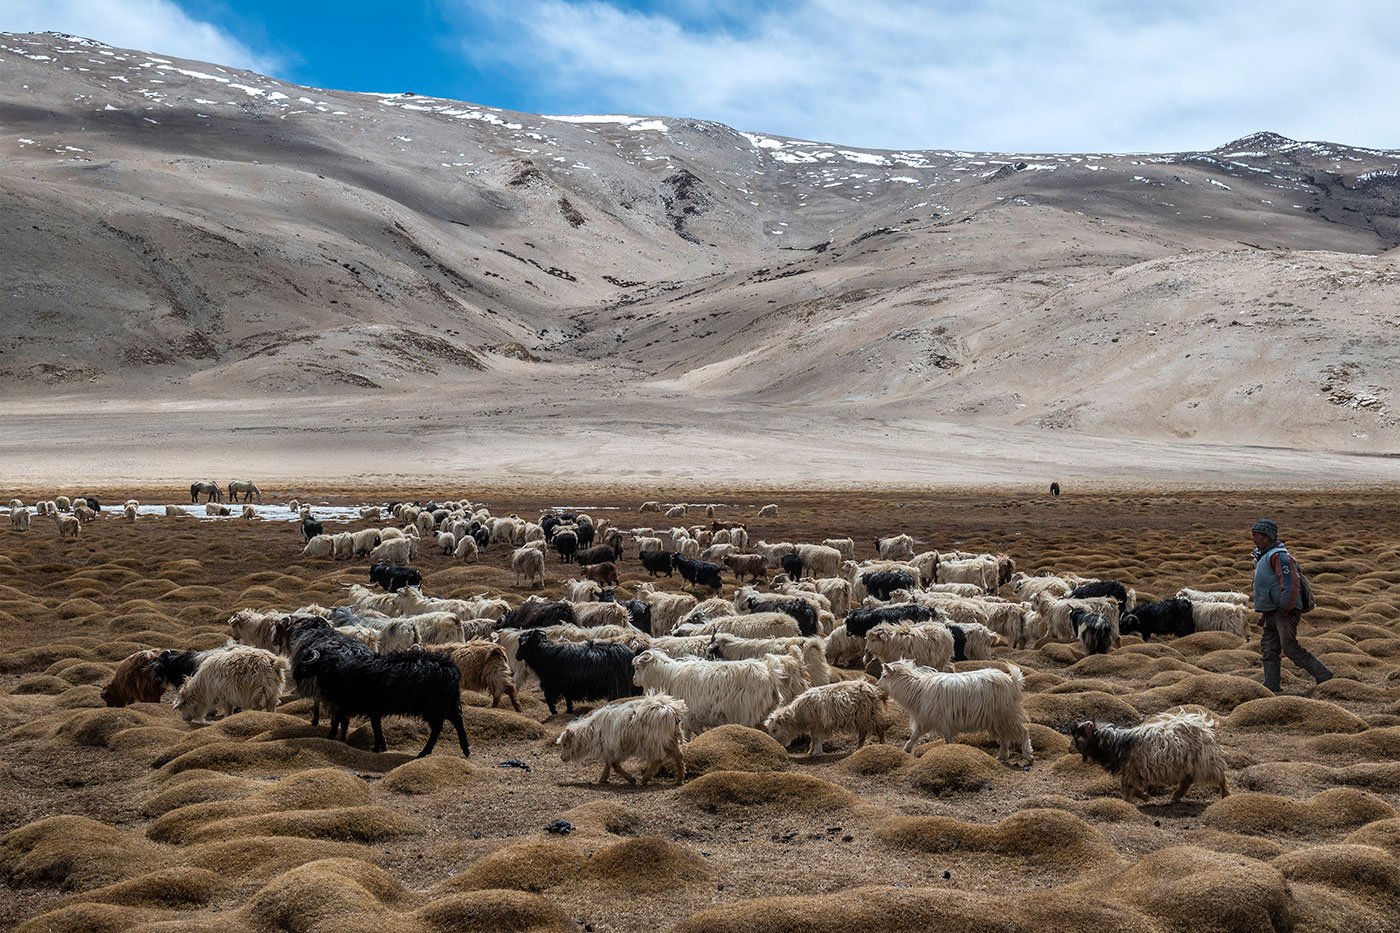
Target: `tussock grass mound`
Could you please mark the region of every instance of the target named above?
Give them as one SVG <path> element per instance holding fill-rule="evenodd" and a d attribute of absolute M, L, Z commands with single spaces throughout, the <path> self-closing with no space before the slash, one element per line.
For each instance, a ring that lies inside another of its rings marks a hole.
<path fill-rule="evenodd" d="M 925 793 L 946 796 L 980 791 L 988 787 L 1005 769 L 995 758 L 977 749 L 961 744 L 927 746 L 909 772 L 909 779 L 914 788 Z"/>
<path fill-rule="evenodd" d="M 659 893 L 668 890 L 707 882 L 713 873 L 704 859 L 690 849 L 668 840 L 647 836 L 619 841 L 596 851 L 588 862 L 588 876 L 599 883 L 637 893 Z"/>
<path fill-rule="evenodd" d="M 229 840 L 191 845 L 184 852 L 191 865 L 217 872 L 221 875 L 264 881 L 298 866 L 329 858 L 369 861 L 374 857 L 371 848 L 360 844 L 283 836 L 240 836 Z"/>
<path fill-rule="evenodd" d="M 55 709 L 105 708 L 105 704 L 100 697 L 100 688 L 94 685 L 82 685 L 73 687 L 54 698 L 53 704 Z"/>
<path fill-rule="evenodd" d="M 1309 847 L 1284 854 L 1275 860 L 1274 865 L 1290 880 L 1321 884 L 1340 890 L 1352 897 L 1392 911 L 1400 907 L 1400 865 L 1394 855 L 1382 848 L 1357 843 L 1345 843 Z"/>
<path fill-rule="evenodd" d="M 163 726 L 141 726 L 122 730 L 110 736 L 107 740 L 108 747 L 114 750 L 129 753 L 140 752 L 147 753 L 165 750 L 180 741 L 187 733 L 182 729 L 172 724 Z"/>
<path fill-rule="evenodd" d="M 836 767 L 840 770 L 865 776 L 884 775 L 904 768 L 915 761 L 913 756 L 905 752 L 898 746 L 886 744 L 868 744 L 837 763 Z"/>
<path fill-rule="evenodd" d="M 305 738 L 257 742 L 214 741 L 188 751 L 162 764 L 162 770 L 171 775 L 194 768 L 227 772 L 260 771 L 285 772 L 302 768 L 337 766 L 360 771 L 384 772 L 412 760 L 410 754 L 391 752 L 376 754 L 340 742 L 322 738 Z"/>
<path fill-rule="evenodd" d="M 15 695 L 41 695 L 54 696 L 64 693 L 73 686 L 70 682 L 56 676 L 47 674 L 39 674 L 22 679 L 12 688 L 11 693 Z"/>
<path fill-rule="evenodd" d="M 1033 722 L 1056 729 L 1062 729 L 1080 720 L 1093 719 L 1120 725 L 1135 725 L 1143 718 L 1137 709 L 1122 699 L 1097 691 L 1089 691 L 1081 693 L 1028 695 L 1023 698 L 1023 706 L 1029 719 Z"/>
<path fill-rule="evenodd" d="M 869 886 L 821 896 L 783 896 L 740 901 L 705 909 L 676 926 L 673 933 L 752 933 L 759 930 L 774 933 L 797 931 L 804 933 L 848 933 L 852 930 L 922 930 L 975 931 L 979 933 L 1024 933 L 1028 928 L 1017 919 L 1017 911 L 1002 899 L 967 891 Z"/>
<path fill-rule="evenodd" d="M 1259 682 L 1225 674 L 1206 673 L 1188 676 L 1168 686 L 1157 687 L 1131 695 L 1127 700 L 1146 716 L 1187 704 L 1197 704 L 1215 712 L 1228 713 L 1243 704 L 1258 699 L 1273 698 L 1273 694 Z"/>
<path fill-rule="evenodd" d="M 260 783 L 244 778 L 203 771 L 187 771 L 169 780 L 167 788 L 147 799 L 142 808 L 143 813 L 154 818 L 179 808 L 195 804 L 246 797 L 256 792 L 261 787 Z"/>
<path fill-rule="evenodd" d="M 141 704 L 122 708 L 80 709 L 59 716 L 51 735 L 56 738 L 65 739 L 78 746 L 108 747 L 113 736 L 128 729 L 153 725 L 162 722 L 164 718 L 161 713 L 148 711 L 153 704 Z"/>
<path fill-rule="evenodd" d="M 392 930 L 399 926 L 387 906 L 399 903 L 407 897 L 403 887 L 387 872 L 367 862 L 352 859 L 332 858 L 308 863 L 289 870 L 275 877 L 253 895 L 241 912 L 246 922 L 261 929 L 305 931 Z"/>
<path fill-rule="evenodd" d="M 1333 834 L 1357 828 L 1371 822 L 1396 817 L 1396 811 L 1383 800 L 1371 794 L 1348 788 L 1333 788 L 1304 801 L 1269 794 L 1241 792 L 1211 804 L 1202 815 L 1206 824 L 1225 831 L 1253 834 L 1293 834 L 1312 835 Z"/>
<path fill-rule="evenodd" d="M 1137 651 L 1123 650 L 1101 655 L 1091 655 L 1082 657 L 1065 672 L 1079 678 L 1121 679 L 1134 684 L 1140 683 L 1164 672 L 1199 673 L 1198 669 L 1182 660 L 1172 657 L 1157 657 Z"/>
<path fill-rule="evenodd" d="M 463 719 L 469 739 L 473 743 L 480 741 L 488 742 L 503 741 L 536 740 L 551 734 L 551 730 L 535 720 L 509 709 L 472 706 L 463 703 Z M 427 741 L 425 729 L 423 741 Z"/>
<path fill-rule="evenodd" d="M 1304 747 L 1313 754 L 1366 759 L 1386 759 L 1400 757 L 1400 725 L 1377 728 L 1371 728 L 1361 732 L 1349 734 L 1323 734 L 1307 741 Z"/>
<path fill-rule="evenodd" d="M 140 837 L 88 818 L 74 815 L 60 815 L 36 821 L 0 837 L 0 870 L 9 883 L 20 886 L 43 886 L 88 889 L 113 883 L 160 868 L 159 856 L 153 845 Z"/>
<path fill-rule="evenodd" d="M 1275 696 L 1242 703 L 1222 724 L 1233 730 L 1246 730 L 1303 733 L 1360 732 L 1367 728 L 1366 722 L 1356 715 L 1333 703 L 1293 696 Z"/>
<path fill-rule="evenodd" d="M 160 870 L 92 890 L 76 896 L 74 900 L 131 906 L 173 909 L 184 909 L 201 906 L 209 902 L 227 884 L 221 876 L 203 868 L 175 867 Z"/>
<path fill-rule="evenodd" d="M 1259 861 L 1270 861 L 1285 851 L 1284 845 L 1267 838 L 1242 834 L 1223 832 L 1202 827 L 1193 834 L 1193 841 L 1203 848 L 1223 853 L 1235 854 Z"/>
<path fill-rule="evenodd" d="M 1148 817 L 1137 807 L 1119 798 L 1095 798 L 1088 800 L 1074 800 L 1065 796 L 1052 794 L 1032 797 L 1018 802 L 1017 810 L 1051 809 L 1064 811 L 1091 823 L 1140 823 L 1148 821 Z"/>
<path fill-rule="evenodd" d="M 1227 650 L 1239 650 L 1248 641 L 1230 633 L 1221 631 L 1207 631 L 1196 633 L 1173 640 L 1171 644 L 1183 657 L 1190 659 L 1198 658 L 1215 652 Z"/>
<path fill-rule="evenodd" d="M 854 793 L 833 783 L 808 775 L 780 772 L 715 771 L 702 776 L 675 791 L 678 799 L 710 812 L 777 807 L 792 812 L 828 811 L 853 807 L 861 801 Z"/>
<path fill-rule="evenodd" d="M 289 836 L 349 842 L 371 843 L 422 832 L 422 825 L 414 818 L 382 806 L 360 806 L 318 810 L 296 810 L 232 817 L 214 821 L 193 832 L 190 837 L 194 841 L 216 841 L 246 836 Z M 224 804 L 200 805 L 215 807 Z"/>
<path fill-rule="evenodd" d="M 450 895 L 436 899 L 414 913 L 413 917 L 431 930 L 443 933 L 574 933 L 580 928 L 562 909 L 547 899 L 538 895 L 512 890 L 482 890 Z"/>
<path fill-rule="evenodd" d="M 510 889 L 540 893 L 568 882 L 586 871 L 587 856 L 566 843 L 528 842 L 504 847 L 474 862 L 464 871 L 444 881 L 440 890 L 453 892 L 488 889 Z"/>
<path fill-rule="evenodd" d="M 474 768 L 463 758 L 432 755 L 421 759 L 415 759 L 393 769 L 386 774 L 381 786 L 385 789 L 396 793 L 412 795 L 430 794 L 446 788 L 462 788 L 468 784 Z"/>
<path fill-rule="evenodd" d="M 1271 866 L 1242 856 L 1213 852 L 1192 846 L 1177 846 L 1155 852 L 1115 875 L 1082 884 L 1085 896 L 1102 897 L 1106 883 L 1111 896 L 1157 918 L 1164 929 L 1184 933 L 1236 933 L 1241 930 L 1290 930 L 1294 909 L 1293 895 L 1281 873 Z"/>
<path fill-rule="evenodd" d="M 1096 691 L 1115 696 L 1125 696 L 1134 692 L 1135 687 L 1125 684 L 1102 679 L 1084 678 L 1064 681 L 1051 687 L 1043 692 L 1051 695 L 1077 694 Z"/>
<path fill-rule="evenodd" d="M 54 609 L 53 613 L 57 618 L 65 620 L 87 620 L 104 613 L 105 609 L 102 605 L 89 598 L 80 597 L 66 599 Z"/>
<path fill-rule="evenodd" d="M 160 916 L 159 912 L 145 908 L 136 908 L 117 905 L 92 903 L 70 905 L 35 916 L 17 928 L 14 933 L 127 933 L 143 922 Z"/>
<path fill-rule="evenodd" d="M 89 656 L 88 649 L 80 645 L 64 642 L 57 642 L 24 649 L 10 653 L 0 654 L 0 673 L 40 672 L 50 667 L 53 663 L 70 658 L 85 658 Z"/>
<path fill-rule="evenodd" d="M 642 818 L 637 812 L 613 800 L 596 800 L 578 806 L 564 812 L 561 816 L 573 824 L 579 832 L 633 836 L 639 834 L 642 824 Z"/>
<path fill-rule="evenodd" d="M 739 725 L 723 725 L 702 733 L 683 748 L 683 757 L 688 775 L 700 775 L 720 771 L 740 771 L 759 772 L 782 771 L 789 767 L 789 757 L 785 748 L 765 732 Z"/>
<path fill-rule="evenodd" d="M 1366 845 L 1383 849 L 1400 859 L 1400 819 L 1383 819 L 1372 822 L 1349 834 L 1343 841 L 1349 844 Z"/>
<path fill-rule="evenodd" d="M 1392 694 L 1383 687 L 1338 675 L 1334 679 L 1314 687 L 1311 694 L 1312 698 L 1332 702 L 1373 703 L 1383 702 Z"/>
<path fill-rule="evenodd" d="M 934 854 L 955 852 L 961 850 L 1071 868 L 1100 867 L 1117 862 L 1117 854 L 1100 833 L 1077 816 L 1056 809 L 1038 809 L 1019 812 L 995 824 L 977 824 L 940 816 L 903 816 L 888 820 L 879 827 L 878 834 L 882 840 L 895 847 Z"/>

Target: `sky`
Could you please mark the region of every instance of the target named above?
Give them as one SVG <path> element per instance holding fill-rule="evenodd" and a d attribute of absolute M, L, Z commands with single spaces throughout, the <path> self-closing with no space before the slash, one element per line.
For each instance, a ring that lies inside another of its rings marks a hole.
<path fill-rule="evenodd" d="M 300 85 L 356 91 L 407 91 L 534 113 L 623 113 L 717 120 L 741 130 L 873 148 L 1046 152 L 1135 152 L 1208 149 L 1255 131 L 1380 148 L 1400 148 L 1400 5 L 1390 0 L 1112 0 L 611 0 L 398 0 L 390 3 L 265 0 L 0 0 L 0 31 L 63 31 L 122 46 L 256 70 Z"/>

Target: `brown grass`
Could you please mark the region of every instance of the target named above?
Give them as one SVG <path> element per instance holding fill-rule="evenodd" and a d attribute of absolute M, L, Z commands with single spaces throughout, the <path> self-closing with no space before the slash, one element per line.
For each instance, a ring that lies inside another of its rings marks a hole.
<path fill-rule="evenodd" d="M 789 768 L 789 757 L 787 751 L 767 733 L 747 727 L 735 725 L 724 725 L 706 731 L 695 738 L 684 747 L 683 753 L 687 774 L 697 776 L 716 771 L 780 771 Z"/>

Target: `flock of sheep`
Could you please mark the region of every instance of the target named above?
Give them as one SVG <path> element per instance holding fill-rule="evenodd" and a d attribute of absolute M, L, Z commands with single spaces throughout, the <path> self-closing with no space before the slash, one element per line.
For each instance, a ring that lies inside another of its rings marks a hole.
<path fill-rule="evenodd" d="M 830 736 L 844 733 L 884 742 L 884 713 L 891 698 L 910 720 L 909 751 L 926 735 L 952 743 L 963 733 L 986 733 L 998 744 L 998 758 L 1033 762 L 1018 666 L 995 658 L 997 649 L 1077 642 L 1087 654 L 1113 651 L 1123 632 L 1150 638 L 1209 630 L 1248 634 L 1244 594 L 1182 590 L 1172 598 L 1141 604 L 1123 583 L 1062 574 L 1027 575 L 1007 555 L 918 550 L 908 534 L 876 540 L 876 558 L 857 562 L 851 538 L 809 543 L 751 541 L 745 523 L 715 521 L 712 507 L 701 525 L 627 528 L 583 514 L 549 512 L 535 522 L 463 501 L 365 508 L 364 521 L 394 520 L 392 526 L 327 535 L 306 506 L 296 502 L 308 557 L 373 560 L 372 587 L 351 585 L 341 606 L 233 613 L 228 646 L 204 652 L 141 651 L 124 660 L 102 694 L 108 705 L 157 700 L 173 690 L 175 707 L 191 723 L 237 709 L 274 709 L 289 687 L 314 702 L 312 724 L 327 710 L 331 737 L 344 739 L 352 716 L 370 720 L 377 752 L 386 749 L 380 722 L 388 715 L 413 716 L 429 724 L 428 755 L 445 725 L 455 728 L 463 755 L 470 754 L 459 690 L 478 690 L 519 709 L 519 693 L 536 681 L 552 715 L 561 699 L 570 715 L 576 701 L 611 701 L 566 725 L 557 743 L 564 761 L 595 761 L 632 783 L 624 762 L 639 758 L 643 783 L 669 762 L 679 783 L 685 779 L 681 747 L 687 738 L 720 724 L 764 729 L 785 746 L 806 735 L 811 755 L 821 755 Z M 1071 731 L 1076 750 L 1119 776 L 1127 800 L 1172 785 L 1177 800 L 1196 781 L 1229 793 L 1210 718 L 1179 710 L 1127 729 L 1085 720 Z M 579 572 L 558 601 L 532 595 L 516 605 L 497 595 L 448 600 L 423 594 L 421 576 L 409 565 L 425 545 L 469 562 L 495 546 L 511 549 L 510 565 L 525 586 L 542 587 L 546 555 Z M 680 577 L 691 592 L 666 591 L 652 579 L 635 582 L 631 600 L 617 593 L 620 576 Z M 732 598 L 721 597 L 726 571 L 735 580 Z M 671 506 L 666 517 L 684 518 L 686 506 Z"/>

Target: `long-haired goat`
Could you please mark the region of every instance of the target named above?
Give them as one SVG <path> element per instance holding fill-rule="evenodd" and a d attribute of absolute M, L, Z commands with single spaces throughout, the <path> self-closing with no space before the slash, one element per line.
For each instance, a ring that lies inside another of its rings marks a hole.
<path fill-rule="evenodd" d="M 1019 668 L 1008 664 L 1010 672 L 989 668 L 965 672 L 945 673 L 916 666 L 912 661 L 900 660 L 886 665 L 878 682 L 910 717 L 910 738 L 904 749 L 910 753 L 925 734 L 936 731 L 948 744 L 955 742 L 960 732 L 986 731 L 998 744 L 998 758 L 1006 758 L 1017 745 L 1028 765 L 1032 760 L 1032 749 L 1021 700 L 1022 673 Z"/>
<path fill-rule="evenodd" d="M 1222 798 L 1228 795 L 1225 760 L 1216 741 L 1213 721 L 1204 713 L 1182 710 L 1158 714 L 1136 727 L 1124 728 L 1088 720 L 1077 723 L 1070 732 L 1075 749 L 1080 752 L 1084 761 L 1093 761 L 1119 778 L 1124 800 L 1148 800 L 1151 788 L 1176 785 L 1171 802 L 1179 802 L 1194 782 L 1217 786 Z"/>
<path fill-rule="evenodd" d="M 879 688 L 865 681 L 844 681 L 811 688 L 769 715 L 763 726 L 784 747 L 803 734 L 810 735 L 809 756 L 822 755 L 824 738 L 832 732 L 853 731 L 857 732 L 857 748 L 862 748 L 870 732 L 875 732 L 877 744 L 884 741 L 884 728 L 882 716 L 887 700 Z"/>
<path fill-rule="evenodd" d="M 687 712 L 685 703 L 673 697 L 658 694 L 606 705 L 567 725 L 555 742 L 565 763 L 580 760 L 601 761 L 604 767 L 597 783 L 606 785 L 611 771 L 615 770 L 631 785 L 637 780 L 623 768 L 622 762 L 629 757 L 640 758 L 645 764 L 640 783 L 645 785 L 666 761 L 672 761 L 677 775 L 677 785 L 684 782 L 685 771 L 681 748 L 683 740 L 683 722 Z"/>

